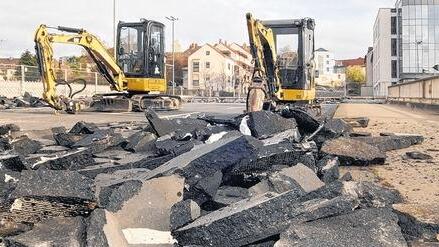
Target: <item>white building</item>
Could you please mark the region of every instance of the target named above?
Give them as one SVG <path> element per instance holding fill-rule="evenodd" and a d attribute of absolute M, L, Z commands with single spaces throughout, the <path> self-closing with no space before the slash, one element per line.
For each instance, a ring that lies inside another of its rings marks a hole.
<path fill-rule="evenodd" d="M 373 93 L 375 97 L 386 97 L 388 94 L 388 87 L 397 81 L 397 52 L 396 35 L 395 26 L 392 31 L 392 21 L 394 26 L 397 23 L 391 20 L 396 17 L 396 12 L 391 8 L 380 8 L 375 21 L 373 32 L 373 50 L 372 73 Z"/>
<path fill-rule="evenodd" d="M 345 79 L 345 74 L 335 71 L 335 65 L 336 65 L 333 53 L 323 48 L 318 48 L 315 52 L 316 74 L 317 76 L 315 80 L 317 85 L 329 87 L 339 87 L 344 83 Z"/>
<path fill-rule="evenodd" d="M 206 44 L 188 57 L 188 77 L 187 84 L 183 86 L 190 90 L 197 90 L 208 91 L 209 93 L 223 91 L 236 93 L 240 95 L 244 94 L 250 81 L 252 66 L 252 58 L 250 53 L 242 47 L 234 43 L 228 44 L 225 42 L 220 42 L 214 45 Z"/>

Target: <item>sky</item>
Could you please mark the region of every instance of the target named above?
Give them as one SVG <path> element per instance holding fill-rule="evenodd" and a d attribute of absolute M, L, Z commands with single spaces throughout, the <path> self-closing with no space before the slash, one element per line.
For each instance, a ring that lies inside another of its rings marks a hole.
<path fill-rule="evenodd" d="M 372 45 L 372 28 L 379 7 L 393 7 L 395 0 L 161 0 L 157 1 L 147 0 L 116 0 L 116 19 L 126 21 L 137 21 L 141 18 L 150 19 L 162 22 L 166 25 L 166 34 L 167 49 L 171 50 L 171 24 L 164 16 L 174 16 L 179 18 L 175 25 L 175 38 L 184 48 L 193 42 L 200 44 L 216 42 L 220 39 L 241 44 L 248 41 L 245 14 L 250 11 L 257 19 L 292 19 L 310 17 L 316 19 L 316 48 L 322 47 L 333 52 L 336 59 L 344 59 L 361 57 L 365 55 L 368 47 Z M 10 1 L 2 0 L 0 4 L 0 57 L 17 57 L 26 49 L 33 51 L 34 47 L 33 39 L 34 33 L 38 25 L 80 27 L 96 35 L 108 45 L 113 42 L 113 0 L 14 0 Z M 76 55 L 82 52 L 80 48 L 62 45 L 55 48 L 56 56 Z"/>

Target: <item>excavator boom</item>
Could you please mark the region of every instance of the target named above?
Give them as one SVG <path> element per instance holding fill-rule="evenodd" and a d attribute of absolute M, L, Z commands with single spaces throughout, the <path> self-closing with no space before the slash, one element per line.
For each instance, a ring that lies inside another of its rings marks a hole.
<path fill-rule="evenodd" d="M 35 45 L 37 58 L 42 79 L 44 86 L 44 90 L 43 97 L 49 105 L 58 110 L 66 109 L 65 108 L 66 101 L 56 93 L 56 85 L 61 82 L 58 82 L 54 70 L 53 45 L 55 43 L 78 45 L 84 48 L 95 62 L 100 72 L 107 80 L 110 84 L 112 90 L 122 91 L 126 90 L 126 82 L 125 75 L 99 39 L 85 30 L 65 27 L 49 28 L 44 25 L 40 25 L 35 34 Z M 50 33 L 48 29 L 55 29 L 65 33 Z"/>

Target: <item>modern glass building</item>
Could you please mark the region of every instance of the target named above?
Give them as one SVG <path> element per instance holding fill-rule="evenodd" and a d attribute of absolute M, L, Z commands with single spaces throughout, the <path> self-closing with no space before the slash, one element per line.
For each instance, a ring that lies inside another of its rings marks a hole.
<path fill-rule="evenodd" d="M 439 63 L 439 0 L 398 0 L 392 12 L 396 12 L 396 17 L 392 17 L 391 24 L 391 30 L 392 34 L 396 33 L 396 39 L 391 40 L 392 53 L 396 52 L 397 58 L 397 64 L 392 64 L 392 67 L 397 66 L 397 73 L 398 81 L 410 80 L 415 79 L 439 72 L 432 68 Z"/>

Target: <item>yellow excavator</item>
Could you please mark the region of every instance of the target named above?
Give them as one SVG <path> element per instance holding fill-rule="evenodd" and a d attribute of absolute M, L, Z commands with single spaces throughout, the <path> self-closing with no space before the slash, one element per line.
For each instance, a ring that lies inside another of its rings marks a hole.
<path fill-rule="evenodd" d="M 35 46 L 39 69 L 44 87 L 43 99 L 56 110 L 64 110 L 70 113 L 75 113 L 91 106 L 100 111 L 129 111 L 133 109 L 142 110 L 148 108 L 159 110 L 178 110 L 182 104 L 179 96 L 166 95 L 167 85 L 165 75 L 164 24 L 154 21 L 142 19 L 140 22 L 119 22 L 117 29 L 116 58 L 112 55 L 99 39 L 99 38 L 83 29 L 64 27 L 49 27 L 45 25 L 39 25 L 35 35 Z M 99 72 L 108 82 L 114 92 L 106 94 L 95 95 L 94 100 L 90 104 L 86 104 L 82 101 L 74 98 L 79 93 L 84 90 L 88 82 L 80 78 L 69 82 L 57 79 L 54 69 L 53 47 L 54 43 L 77 45 L 84 48 L 95 63 Z M 59 84 L 69 87 L 69 95 L 58 95 L 56 89 Z M 73 84 L 83 84 L 83 88 L 73 93 Z"/>
<path fill-rule="evenodd" d="M 251 51 L 254 61 L 254 70 L 247 98 L 247 112 L 263 110 L 275 110 L 287 106 L 294 106 L 308 107 L 313 105 L 316 97 L 315 83 L 314 40 L 314 34 L 315 22 L 312 18 L 281 20 L 270 20 L 264 21 L 256 19 L 249 13 L 246 16 Z"/>

